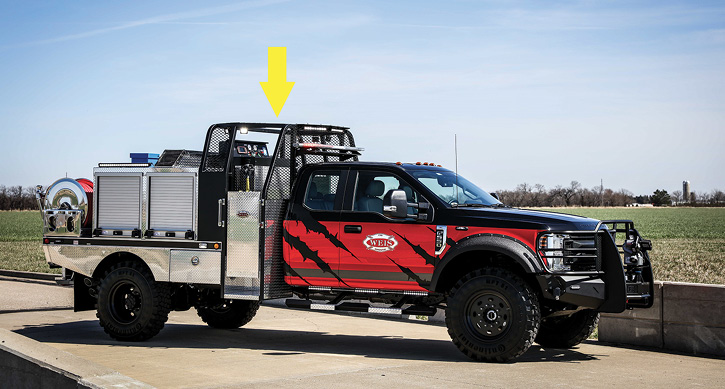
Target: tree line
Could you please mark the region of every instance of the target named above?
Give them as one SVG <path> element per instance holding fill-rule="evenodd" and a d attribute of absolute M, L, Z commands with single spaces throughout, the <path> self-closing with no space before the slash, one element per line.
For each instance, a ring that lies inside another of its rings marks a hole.
<path fill-rule="evenodd" d="M 35 187 L 11 186 L 7 187 L 3 185 L 0 185 L 0 210 L 37 210 L 38 208 L 37 201 L 35 195 Z"/>
<path fill-rule="evenodd" d="M 598 206 L 626 206 L 636 204 L 652 204 L 656 206 L 725 206 L 725 192 L 718 190 L 710 192 L 692 192 L 688 202 L 683 201 L 682 191 L 676 190 L 669 194 L 665 189 L 657 189 L 650 195 L 635 195 L 626 189 L 614 190 L 600 186 L 596 186 L 592 188 L 585 188 L 577 181 L 573 181 L 567 186 L 559 185 L 549 189 L 540 184 L 530 185 L 526 183 L 518 185 L 514 190 L 500 190 L 495 193 L 504 204 L 516 207 L 556 207 L 579 206 L 585 207 Z"/>
<path fill-rule="evenodd" d="M 588 207 L 595 206 L 625 206 L 633 204 L 651 204 L 658 206 L 680 205 L 685 206 L 725 206 L 725 192 L 718 190 L 710 192 L 692 192 L 688 203 L 684 203 L 682 191 L 676 190 L 670 193 L 663 189 L 658 189 L 651 195 L 642 195 L 636 196 L 630 191 L 622 189 L 616 191 L 598 186 L 591 188 L 585 188 L 577 181 L 573 181 L 567 186 L 559 185 L 549 189 L 540 184 L 530 185 L 526 183 L 518 185 L 514 190 L 500 190 L 495 193 L 504 204 L 516 207 L 555 207 L 578 206 Z M 0 185 L 0 210 L 38 210 L 34 187 L 8 186 Z"/>

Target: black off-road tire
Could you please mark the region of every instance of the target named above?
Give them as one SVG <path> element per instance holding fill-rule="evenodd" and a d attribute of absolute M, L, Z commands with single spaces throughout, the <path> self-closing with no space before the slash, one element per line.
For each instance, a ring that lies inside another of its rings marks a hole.
<path fill-rule="evenodd" d="M 203 321 L 213 328 L 226 329 L 232 329 L 241 327 L 251 321 L 258 311 L 260 304 L 258 301 L 241 300 L 225 300 L 217 305 L 208 307 L 196 306 L 197 313 Z"/>
<path fill-rule="evenodd" d="M 155 282 L 152 273 L 144 264 L 136 261 L 126 261 L 116 264 L 107 270 L 99 286 L 97 310 L 97 316 L 105 332 L 115 339 L 122 341 L 139 341 L 146 340 L 156 335 L 164 326 L 171 308 L 170 288 L 166 284 Z"/>
<path fill-rule="evenodd" d="M 535 341 L 542 346 L 554 348 L 562 348 L 566 349 L 574 347 L 589 337 L 597 326 L 599 319 L 599 313 L 593 310 L 585 309 L 574 313 L 570 316 L 561 316 L 542 319 L 541 327 Z"/>
<path fill-rule="evenodd" d="M 461 278 L 453 288 L 448 299 L 446 311 L 446 324 L 453 343 L 466 355 L 473 360 L 491 362 L 508 362 L 518 357 L 528 350 L 533 343 L 538 331 L 540 322 L 540 312 L 537 296 L 522 278 L 507 270 L 496 268 L 487 268 L 474 271 Z"/>

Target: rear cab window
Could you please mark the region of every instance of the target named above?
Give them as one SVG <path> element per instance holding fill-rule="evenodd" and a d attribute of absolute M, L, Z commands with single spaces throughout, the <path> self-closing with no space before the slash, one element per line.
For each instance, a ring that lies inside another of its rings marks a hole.
<path fill-rule="evenodd" d="M 337 198 L 340 191 L 341 170 L 324 170 L 318 171 L 312 173 L 308 181 L 303 202 L 306 207 L 312 210 L 327 211 L 331 211 L 335 210 L 335 204 L 342 200 Z"/>

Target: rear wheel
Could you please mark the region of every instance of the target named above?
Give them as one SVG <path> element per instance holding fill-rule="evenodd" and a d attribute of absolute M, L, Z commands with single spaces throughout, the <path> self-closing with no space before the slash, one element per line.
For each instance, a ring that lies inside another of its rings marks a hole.
<path fill-rule="evenodd" d="M 517 275 L 504 269 L 489 268 L 475 271 L 464 276 L 451 291 L 446 310 L 446 322 L 448 332 L 454 343 L 465 355 L 477 361 L 504 362 L 514 359 L 524 353 L 533 343 L 539 327 L 540 315 L 537 297 L 526 283 Z"/>
<path fill-rule="evenodd" d="M 127 261 L 115 265 L 107 271 L 99 286 L 97 314 L 100 324 L 112 338 L 124 341 L 139 341 L 148 339 L 154 336 L 161 330 L 168 319 L 171 303 L 168 285 L 155 282 L 151 273 L 145 265 L 135 261 Z"/>
<path fill-rule="evenodd" d="M 211 327 L 223 329 L 231 329 L 240 327 L 252 320 L 259 308 L 260 304 L 258 301 L 238 300 L 224 300 L 213 306 L 200 306 L 196 307 L 197 312 L 201 319 Z"/>
<path fill-rule="evenodd" d="M 585 308 L 569 316 L 560 316 L 543 319 L 541 325 L 539 332 L 536 338 L 536 342 L 542 346 L 556 348 L 570 348 L 580 343 L 589 337 L 597 326 L 599 319 L 599 312 Z"/>

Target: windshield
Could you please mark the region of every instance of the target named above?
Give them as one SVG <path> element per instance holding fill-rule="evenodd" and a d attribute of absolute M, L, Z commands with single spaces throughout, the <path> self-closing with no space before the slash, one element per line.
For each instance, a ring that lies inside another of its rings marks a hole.
<path fill-rule="evenodd" d="M 455 172 L 447 171 L 415 170 L 409 172 L 421 183 L 429 189 L 440 199 L 451 206 L 493 206 L 502 205 L 502 203 L 485 191 L 475 185 L 461 176 L 456 176 Z"/>

